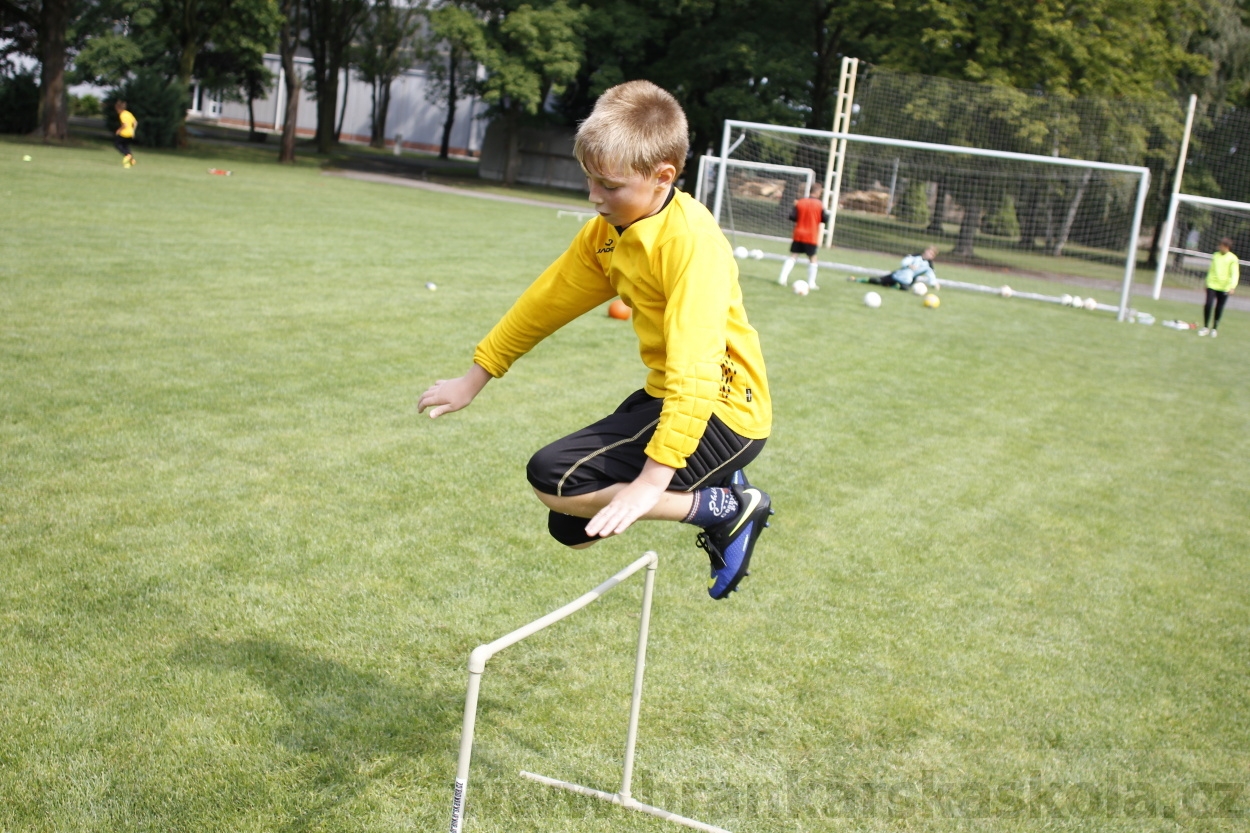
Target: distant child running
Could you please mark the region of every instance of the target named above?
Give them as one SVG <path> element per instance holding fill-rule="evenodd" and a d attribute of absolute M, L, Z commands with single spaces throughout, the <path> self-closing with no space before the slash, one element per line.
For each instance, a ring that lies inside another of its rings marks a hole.
<path fill-rule="evenodd" d="M 818 270 L 818 261 L 817 254 L 820 236 L 820 226 L 829 221 L 829 212 L 825 210 L 820 198 L 822 190 L 820 185 L 814 184 L 809 196 L 795 201 L 788 218 L 795 222 L 789 258 L 784 262 L 778 282 L 781 286 L 786 286 L 790 273 L 794 266 L 799 255 L 804 253 L 808 258 L 808 284 L 810 289 L 818 289 L 816 281 Z"/>
<path fill-rule="evenodd" d="M 115 132 L 116 137 L 115 144 L 116 149 L 123 155 L 122 163 L 124 168 L 132 168 L 135 164 L 135 160 L 130 148 L 130 142 L 134 137 L 138 121 L 134 115 L 127 109 L 127 101 L 119 100 L 114 103 L 121 124 Z"/>
<path fill-rule="evenodd" d="M 908 255 L 903 258 L 899 268 L 889 274 L 878 277 L 862 278 L 848 278 L 849 281 L 879 285 L 885 287 L 895 287 L 901 290 L 909 290 L 916 281 L 922 281 L 933 287 L 937 279 L 931 264 L 938 254 L 936 247 L 929 246 L 922 253 Z"/>
<path fill-rule="evenodd" d="M 1239 281 L 1240 262 L 1237 256 L 1231 252 L 1232 239 L 1224 238 L 1218 243 L 1218 251 L 1213 255 L 1206 279 L 1206 297 L 1204 307 L 1204 326 L 1198 332 L 1199 336 L 1217 337 L 1219 324 L 1228 296 L 1234 293 Z"/>
<path fill-rule="evenodd" d="M 466 407 L 492 378 L 502 377 L 516 360 L 560 327 L 618 295 L 629 306 L 642 360 L 649 371 L 643 388 L 628 396 L 612 414 L 539 450 L 528 462 L 527 476 L 540 501 L 549 509 L 548 531 L 560 543 L 577 549 L 625 531 L 638 519 L 686 522 L 702 529 L 695 540 L 711 560 L 710 596 L 725 599 L 746 575 L 753 550 L 771 512 L 769 495 L 750 485 L 741 470 L 760 453 L 771 428 L 771 404 L 758 335 L 747 321 L 732 248 L 707 209 L 674 187 L 689 150 L 685 114 L 673 96 L 647 81 L 634 81 L 608 89 L 577 132 L 574 151 L 587 176 L 589 197 L 599 216 L 587 222 L 566 251 L 534 281 L 476 348 L 472 364 L 463 377 L 438 381 L 421 395 L 417 408 L 435 417 Z"/>

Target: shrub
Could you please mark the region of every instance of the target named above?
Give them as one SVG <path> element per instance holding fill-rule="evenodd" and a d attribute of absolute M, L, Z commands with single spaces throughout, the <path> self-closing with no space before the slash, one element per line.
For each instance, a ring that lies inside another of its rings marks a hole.
<path fill-rule="evenodd" d="M 25 134 L 33 131 L 39 126 L 39 86 L 33 74 L 20 73 L 11 77 L 0 77 L 0 132 Z"/>
<path fill-rule="evenodd" d="M 176 145 L 179 129 L 183 122 L 190 99 L 186 89 L 177 79 L 167 79 L 157 71 L 145 68 L 108 96 L 104 103 L 104 117 L 110 133 L 120 127 L 114 104 L 119 99 L 127 102 L 127 107 L 135 116 L 138 122 L 134 141 L 141 146 L 154 147 L 172 147 Z"/>
<path fill-rule="evenodd" d="M 1020 236 L 1020 228 L 1013 197 L 1009 194 L 1004 194 L 997 207 L 986 215 L 983 227 L 986 233 L 1014 239 Z"/>
<path fill-rule="evenodd" d="M 928 224 L 930 216 L 926 183 L 919 181 L 911 181 L 904 191 L 902 197 L 895 206 L 894 211 L 895 216 L 902 222 L 913 225 L 924 226 Z"/>
<path fill-rule="evenodd" d="M 71 115 L 83 117 L 92 117 L 101 115 L 101 105 L 100 100 L 95 96 L 90 94 L 86 94 L 82 96 L 75 96 L 71 95 L 69 98 L 69 111 Z"/>

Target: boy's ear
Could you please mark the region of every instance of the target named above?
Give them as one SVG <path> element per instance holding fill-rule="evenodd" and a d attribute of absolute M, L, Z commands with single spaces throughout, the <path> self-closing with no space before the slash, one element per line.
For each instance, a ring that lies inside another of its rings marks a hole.
<path fill-rule="evenodd" d="M 657 186 L 667 187 L 673 184 L 676 177 L 676 169 L 674 165 L 668 162 L 664 162 L 658 165 L 655 173 Z"/>

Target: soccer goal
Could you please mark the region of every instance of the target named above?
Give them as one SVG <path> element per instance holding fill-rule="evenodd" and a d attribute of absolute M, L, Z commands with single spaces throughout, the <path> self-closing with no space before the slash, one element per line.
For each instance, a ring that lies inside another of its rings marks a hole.
<path fill-rule="evenodd" d="M 1161 238 L 1167 246 L 1161 244 L 1154 284 L 1154 298 L 1160 296 L 1165 275 L 1182 284 L 1200 285 L 1208 270 L 1212 256 L 1221 240 L 1227 238 L 1233 241 L 1233 251 L 1238 254 L 1243 268 L 1250 267 L 1250 260 L 1245 259 L 1250 253 L 1250 203 L 1176 193 L 1173 197 Z"/>
<path fill-rule="evenodd" d="M 789 213 L 794 200 L 810 195 L 816 180 L 816 172 L 812 167 L 730 158 L 727 164 L 727 188 L 737 199 L 725 207 L 730 216 L 726 226 L 733 234 L 787 240 L 791 229 Z M 694 197 L 706 205 L 716 190 L 718 172 L 721 168 L 722 157 L 701 156 L 698 163 Z"/>
<path fill-rule="evenodd" d="M 840 249 L 899 256 L 937 245 L 943 259 L 1028 276 L 1111 280 L 1122 288 L 1116 317 L 1126 318 L 1150 176 L 1144 167 L 729 120 L 724 125 L 720 158 L 707 163 L 715 172 L 715 186 L 706 202 L 728 235 L 742 233 L 744 218 L 753 216 L 752 197 L 735 186 L 735 161 L 828 171 L 831 146 L 845 144 L 836 203 L 828 181 L 823 198 L 834 221 L 833 244 Z M 788 216 L 791 200 L 783 196 L 773 210 L 776 217 Z M 774 235 L 788 240 L 790 225 L 779 220 L 773 224 Z"/>

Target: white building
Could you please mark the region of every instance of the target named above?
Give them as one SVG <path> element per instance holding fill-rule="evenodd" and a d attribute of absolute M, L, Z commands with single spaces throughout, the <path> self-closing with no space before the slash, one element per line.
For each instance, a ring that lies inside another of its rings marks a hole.
<path fill-rule="evenodd" d="M 419 67 L 406 71 L 393 81 L 385 134 L 387 147 L 393 147 L 398 139 L 401 149 L 438 152 L 446 113 L 444 108 L 426 100 L 427 72 Z M 337 113 L 342 115 L 341 142 L 368 144 L 370 136 L 371 88 L 345 70 L 340 77 Z M 475 157 L 480 154 L 486 125 L 480 117 L 487 106 L 475 97 L 465 97 L 458 102 L 455 123 L 450 137 L 449 150 L 452 155 Z M 270 95 L 253 103 L 257 131 L 281 132 L 286 103 L 285 78 L 278 55 L 266 54 L 265 63 L 276 79 Z M 192 103 L 189 115 L 215 120 L 222 124 L 248 126 L 248 109 L 246 103 L 216 101 L 196 85 L 192 90 Z M 313 136 L 316 128 L 316 101 L 303 88 L 298 109 L 297 136 Z M 312 74 L 311 58 L 295 57 L 296 72 L 306 79 Z"/>

